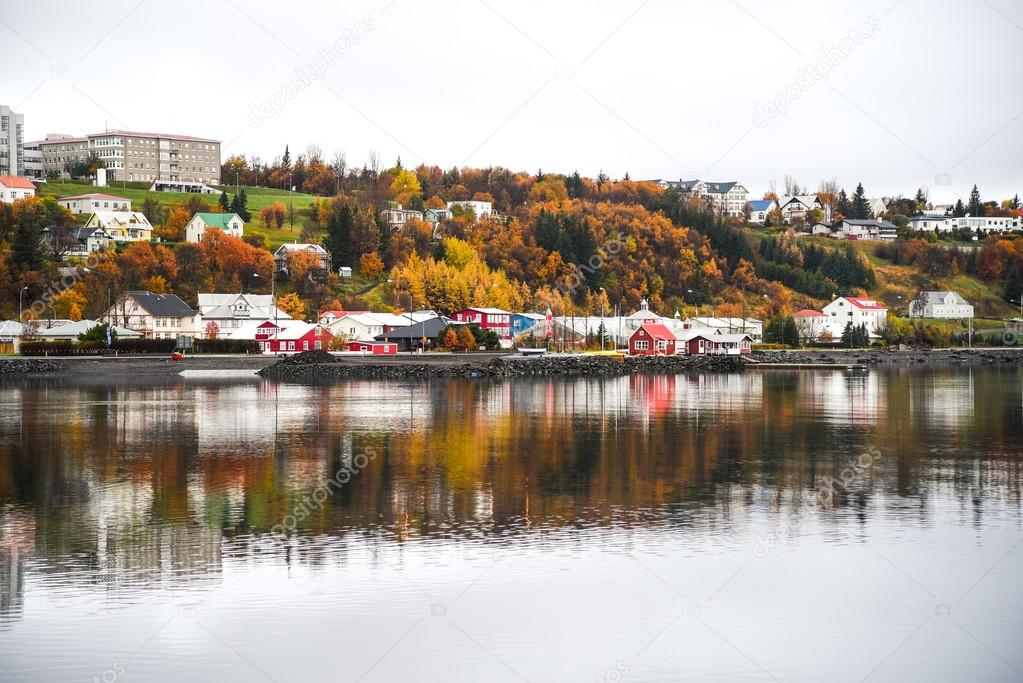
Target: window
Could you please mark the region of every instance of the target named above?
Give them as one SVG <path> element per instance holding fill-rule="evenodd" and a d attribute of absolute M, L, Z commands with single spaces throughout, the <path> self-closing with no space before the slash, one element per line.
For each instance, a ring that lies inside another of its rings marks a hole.
<path fill-rule="evenodd" d="M 302 342 L 303 346 L 303 350 L 309 350 L 309 342 L 306 340 Z"/>
<path fill-rule="evenodd" d="M 648 350 L 649 346 L 648 341 L 644 340 L 640 340 L 635 342 L 635 348 L 637 351 L 642 350 Z"/>
<path fill-rule="evenodd" d="M 288 350 L 295 350 L 295 343 L 294 341 L 290 341 L 289 343 L 288 341 Z"/>

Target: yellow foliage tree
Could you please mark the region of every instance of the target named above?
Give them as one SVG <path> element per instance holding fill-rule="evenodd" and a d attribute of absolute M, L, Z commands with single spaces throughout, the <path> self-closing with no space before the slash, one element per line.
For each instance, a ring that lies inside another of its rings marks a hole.
<path fill-rule="evenodd" d="M 296 292 L 291 292 L 277 299 L 277 307 L 282 311 L 297 320 L 302 320 L 305 312 L 305 305 Z"/>
<path fill-rule="evenodd" d="M 384 269 L 384 264 L 377 252 L 373 251 L 364 254 L 360 257 L 359 264 L 360 273 L 365 277 L 372 280 L 378 278 Z"/>

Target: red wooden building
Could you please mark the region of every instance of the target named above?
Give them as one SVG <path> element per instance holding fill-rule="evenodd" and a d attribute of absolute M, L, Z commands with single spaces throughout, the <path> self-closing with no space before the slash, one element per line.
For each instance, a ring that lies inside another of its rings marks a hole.
<path fill-rule="evenodd" d="M 665 325 L 651 321 L 645 321 L 640 326 L 629 338 L 629 355 L 675 355 L 677 338 Z"/>
<path fill-rule="evenodd" d="M 452 321 L 477 324 L 480 328 L 493 330 L 501 339 L 511 339 L 511 313 L 500 309 L 492 308 L 480 308 L 467 308 L 452 314 Z"/>
<path fill-rule="evenodd" d="M 368 340 L 364 341 L 354 341 L 346 343 L 349 351 L 361 352 L 374 355 L 396 355 L 398 351 L 398 347 L 397 343 L 383 341 Z"/>
<path fill-rule="evenodd" d="M 742 355 L 750 353 L 752 349 L 752 338 L 746 334 L 730 334 L 700 333 L 686 339 L 684 343 L 685 353 L 699 355 L 712 354 L 735 355 Z"/>
<path fill-rule="evenodd" d="M 266 353 L 298 353 L 311 350 L 328 350 L 332 335 L 318 324 L 312 324 L 294 320 L 280 321 L 276 324 L 272 321 L 266 321 L 257 327 L 255 338 L 260 351 Z"/>

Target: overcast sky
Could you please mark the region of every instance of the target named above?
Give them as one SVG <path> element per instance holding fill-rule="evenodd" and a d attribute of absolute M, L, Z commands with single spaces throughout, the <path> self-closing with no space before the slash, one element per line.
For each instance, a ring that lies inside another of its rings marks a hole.
<path fill-rule="evenodd" d="M 913 193 L 919 185 L 929 186 L 933 202 L 965 198 L 975 181 L 986 199 L 1003 199 L 1023 189 L 1023 5 L 1017 0 L 865 0 L 861 2 L 740 2 L 455 0 L 430 3 L 407 0 L 331 3 L 236 0 L 109 0 L 101 4 L 72 0 L 11 3 L 0 17 L 0 60 L 5 65 L 0 100 L 24 114 L 29 140 L 55 132 L 82 134 L 115 127 L 213 137 L 224 141 L 224 152 L 274 157 L 289 143 L 293 155 L 315 142 L 329 155 L 342 148 L 357 166 L 375 149 L 384 163 L 488 166 L 594 174 L 602 169 L 612 177 L 739 180 L 758 196 L 788 173 L 815 190 L 820 179 L 834 177 L 850 191 L 861 180 L 870 196 Z"/>

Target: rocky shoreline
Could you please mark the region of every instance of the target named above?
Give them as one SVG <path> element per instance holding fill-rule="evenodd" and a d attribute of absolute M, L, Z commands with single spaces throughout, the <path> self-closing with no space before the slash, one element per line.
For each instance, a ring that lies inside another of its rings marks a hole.
<path fill-rule="evenodd" d="M 33 375 L 44 374 L 63 373 L 66 369 L 64 362 L 40 358 L 14 358 L 12 359 L 0 359 L 0 376 L 29 374 Z"/>
<path fill-rule="evenodd" d="M 340 379 L 346 378 L 369 379 L 480 378 L 495 377 L 601 376 L 618 376 L 643 373 L 672 373 L 686 371 L 725 372 L 741 370 L 745 362 L 738 357 L 720 356 L 629 357 L 613 356 L 547 356 L 532 358 L 494 358 L 487 361 L 472 361 L 455 364 L 434 364 L 419 362 L 348 363 L 324 353 L 306 352 L 283 360 L 260 371 L 260 376 L 277 379 L 302 380 Z"/>
<path fill-rule="evenodd" d="M 817 350 L 754 351 L 749 359 L 755 363 L 789 365 L 870 365 L 931 363 L 936 364 L 968 364 L 1023 363 L 1023 349 L 987 348 L 988 349 L 894 350 L 853 350 L 849 351 Z"/>

